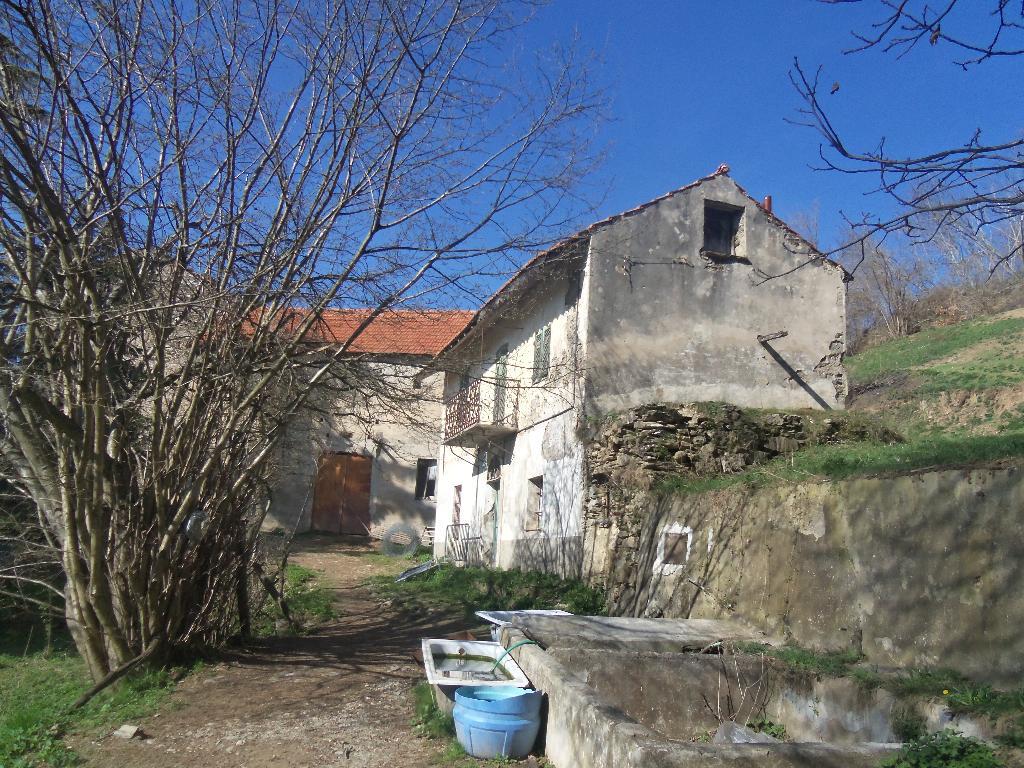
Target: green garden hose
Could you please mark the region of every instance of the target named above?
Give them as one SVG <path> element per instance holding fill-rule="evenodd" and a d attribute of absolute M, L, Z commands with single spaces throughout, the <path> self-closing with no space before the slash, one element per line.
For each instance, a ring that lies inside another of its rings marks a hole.
<path fill-rule="evenodd" d="M 506 656 L 513 650 L 521 646 L 529 644 L 538 645 L 535 641 L 527 639 L 515 643 L 507 649 L 497 659 L 489 672 L 493 672 L 504 658 Z"/>

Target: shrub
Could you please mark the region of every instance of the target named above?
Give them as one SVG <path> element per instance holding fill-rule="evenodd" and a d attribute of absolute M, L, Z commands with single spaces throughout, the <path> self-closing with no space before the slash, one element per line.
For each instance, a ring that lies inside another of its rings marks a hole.
<path fill-rule="evenodd" d="M 881 768 L 1003 768 L 1003 764 L 988 745 L 954 731 L 944 730 L 905 744 L 897 754 L 883 763 Z"/>

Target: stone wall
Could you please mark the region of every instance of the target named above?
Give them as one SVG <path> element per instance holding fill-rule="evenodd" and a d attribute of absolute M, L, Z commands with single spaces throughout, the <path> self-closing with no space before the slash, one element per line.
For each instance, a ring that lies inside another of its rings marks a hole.
<path fill-rule="evenodd" d="M 717 403 L 654 405 L 635 408 L 598 425 L 589 439 L 583 550 L 584 577 L 606 587 L 614 614 L 643 616 L 739 618 L 802 645 L 823 648 L 855 648 L 881 664 L 949 666 L 981 679 L 1006 680 L 1024 672 L 1024 640 L 1015 629 L 1024 621 L 1024 471 L 1014 465 L 977 469 L 957 469 L 835 482 L 784 483 L 757 489 L 742 485 L 714 492 L 679 495 L 667 490 L 667 478 L 711 476 L 739 472 L 810 445 L 865 439 L 899 439 L 852 413 L 753 411 Z M 672 557 L 665 555 L 670 536 L 681 549 Z"/>
<path fill-rule="evenodd" d="M 1014 465 L 937 471 L 834 482 L 785 483 L 761 489 L 739 486 L 708 493 L 674 496 L 652 491 L 654 473 L 634 464 L 632 480 L 623 468 L 592 480 L 585 521 L 584 558 L 590 581 L 607 586 L 613 611 L 621 615 L 736 618 L 801 645 L 826 649 L 854 648 L 882 665 L 951 667 L 984 682 L 1017 685 L 1024 667 L 1024 547 L 1024 469 Z M 685 556 L 669 564 L 661 555 L 668 530 L 685 539 Z"/>
<path fill-rule="evenodd" d="M 894 442 L 899 438 L 890 432 L 844 413 L 759 411 L 749 411 L 724 403 L 696 403 L 677 406 L 658 404 L 640 406 L 608 420 L 590 442 L 589 459 L 592 477 L 603 478 L 629 473 L 635 479 L 637 471 L 653 476 L 669 474 L 712 475 L 740 472 L 783 454 L 788 454 L 810 445 L 838 443 L 871 437 Z"/>

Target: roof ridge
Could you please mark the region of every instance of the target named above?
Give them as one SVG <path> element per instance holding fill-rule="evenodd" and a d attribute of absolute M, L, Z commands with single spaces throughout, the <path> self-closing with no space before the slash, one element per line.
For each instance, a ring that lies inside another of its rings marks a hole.
<path fill-rule="evenodd" d="M 719 176 L 725 176 L 739 186 L 730 176 L 730 166 L 726 163 L 722 163 L 712 173 L 699 178 L 625 211 L 612 215 L 593 223 L 569 236 L 565 237 L 546 249 L 537 253 L 512 274 L 499 288 L 495 290 L 474 314 L 474 316 L 460 332 L 442 349 L 438 352 L 439 355 L 452 347 L 473 328 L 482 312 L 521 276 L 543 258 L 581 238 L 592 234 L 598 229 L 619 220 L 639 213 L 678 194 L 696 187 Z"/>

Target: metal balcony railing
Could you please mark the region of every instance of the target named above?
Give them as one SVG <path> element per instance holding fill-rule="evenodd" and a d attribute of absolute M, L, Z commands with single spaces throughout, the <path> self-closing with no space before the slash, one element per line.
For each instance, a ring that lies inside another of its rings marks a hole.
<path fill-rule="evenodd" d="M 451 397 L 446 403 L 444 437 L 446 443 L 464 441 L 473 442 L 514 433 L 517 427 L 519 389 L 515 382 L 507 381 L 490 382 L 477 380 Z"/>

